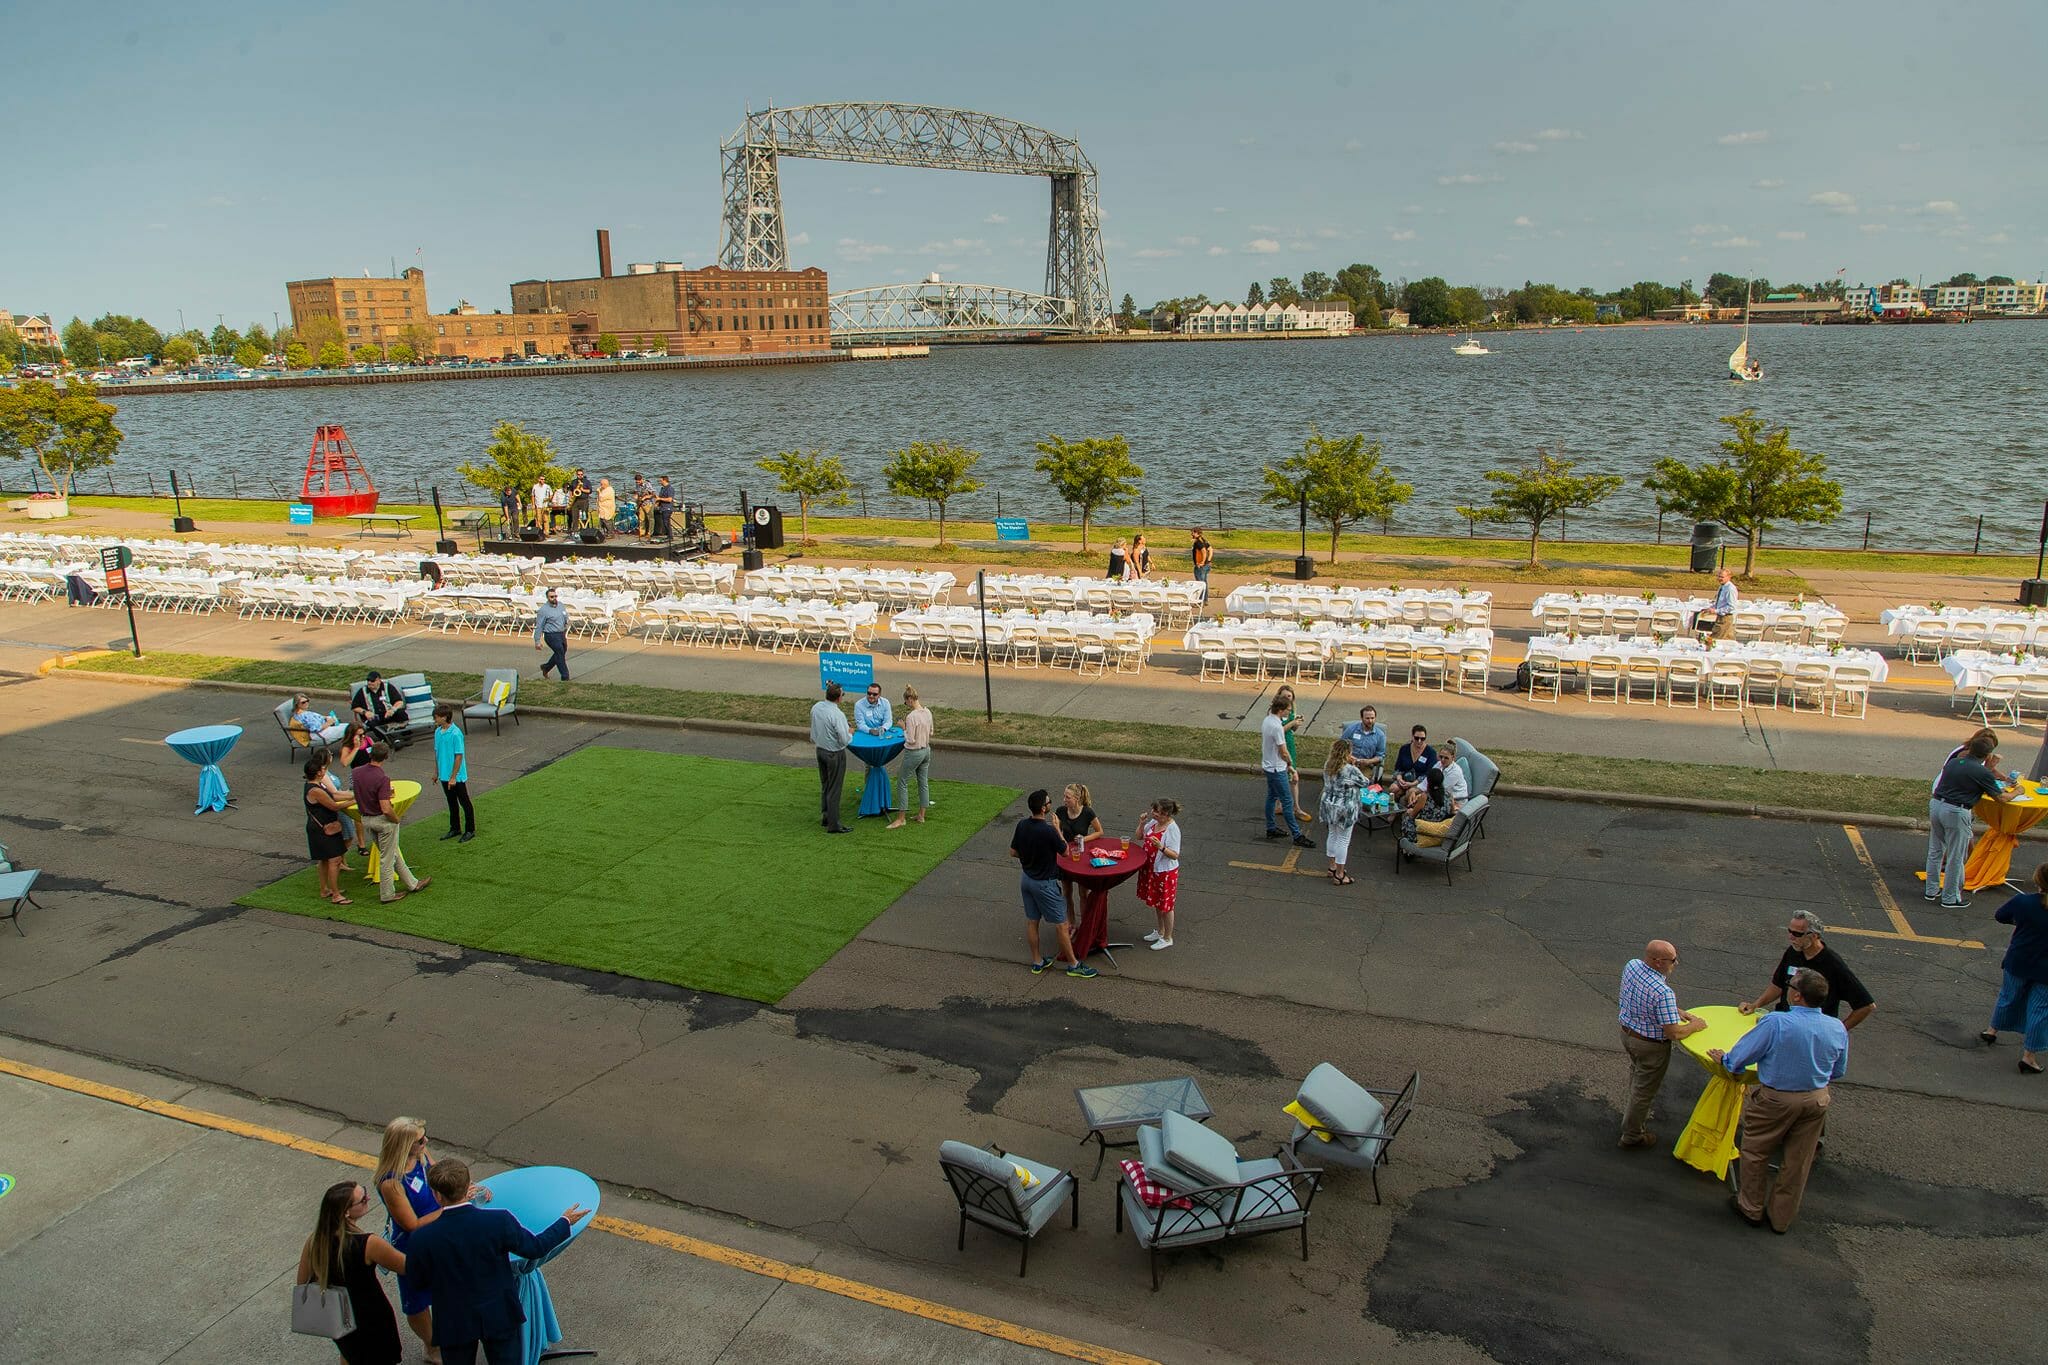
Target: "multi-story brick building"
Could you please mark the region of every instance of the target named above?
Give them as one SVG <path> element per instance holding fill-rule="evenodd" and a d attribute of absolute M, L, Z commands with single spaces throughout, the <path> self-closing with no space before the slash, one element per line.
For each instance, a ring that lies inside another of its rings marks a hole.
<path fill-rule="evenodd" d="M 426 324 L 434 339 L 434 354 L 441 358 L 498 359 L 508 356 L 565 355 L 572 353 L 570 315 L 560 310 L 520 313 L 482 312 L 465 303 L 449 313 L 429 315 Z"/>
<path fill-rule="evenodd" d="M 294 330 L 303 334 L 307 322 L 320 317 L 332 318 L 341 325 L 349 350 L 361 345 L 387 347 L 400 339 L 402 332 L 425 323 L 429 317 L 424 271 L 414 266 L 397 277 L 330 277 L 287 282 L 287 291 Z"/>
<path fill-rule="evenodd" d="M 51 318 L 37 315 L 14 315 L 8 310 L 0 307 L 0 330 L 13 329 L 26 345 L 41 347 L 55 347 L 59 345 L 59 334 Z"/>

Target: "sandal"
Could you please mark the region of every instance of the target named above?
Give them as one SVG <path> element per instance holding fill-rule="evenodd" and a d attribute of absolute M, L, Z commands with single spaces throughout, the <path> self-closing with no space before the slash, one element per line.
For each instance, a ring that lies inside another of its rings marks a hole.
<path fill-rule="evenodd" d="M 1992 1029 L 1986 1029 L 1980 1032 L 1978 1036 L 1981 1042 L 1987 1045 L 1995 1045 L 1998 1037 L 1997 1031 Z"/>
<path fill-rule="evenodd" d="M 1335 885 L 1342 886 L 1354 884 L 1355 879 L 1346 872 L 1332 873 L 1331 880 Z"/>

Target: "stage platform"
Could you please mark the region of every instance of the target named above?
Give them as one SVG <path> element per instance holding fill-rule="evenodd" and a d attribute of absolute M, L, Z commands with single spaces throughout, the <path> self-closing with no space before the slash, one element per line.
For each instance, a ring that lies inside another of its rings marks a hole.
<path fill-rule="evenodd" d="M 643 561 L 684 561 L 702 558 L 709 552 L 704 542 L 694 537 L 666 542 L 643 542 L 630 536 L 616 536 L 609 540 L 590 545 L 574 538 L 552 537 L 537 541 L 486 539 L 480 543 L 484 553 L 554 560 L 585 558 Z"/>

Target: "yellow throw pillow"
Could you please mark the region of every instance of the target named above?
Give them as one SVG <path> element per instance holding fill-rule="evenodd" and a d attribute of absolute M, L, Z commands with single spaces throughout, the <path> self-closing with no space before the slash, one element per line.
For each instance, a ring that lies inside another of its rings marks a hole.
<path fill-rule="evenodd" d="M 501 706 L 511 694 L 512 689 L 510 683 L 502 679 L 493 683 L 488 693 L 487 700 L 492 706 Z"/>
<path fill-rule="evenodd" d="M 1328 1142 L 1333 1140 L 1328 1132 L 1321 1129 L 1321 1120 L 1316 1119 L 1298 1100 L 1289 1104 L 1283 1111 L 1306 1128 L 1321 1141 Z"/>
<path fill-rule="evenodd" d="M 1033 1188 L 1040 1180 L 1025 1167 L 1012 1165 L 1016 1180 L 1019 1186 L 1024 1189 Z"/>
<path fill-rule="evenodd" d="M 295 720 L 289 724 L 288 729 L 293 740 L 303 746 L 309 748 L 313 747 L 314 739 L 307 729 L 305 725 Z"/>

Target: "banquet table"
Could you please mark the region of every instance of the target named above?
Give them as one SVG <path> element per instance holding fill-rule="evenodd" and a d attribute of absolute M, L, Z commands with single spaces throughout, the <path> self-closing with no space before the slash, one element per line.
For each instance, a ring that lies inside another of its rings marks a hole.
<path fill-rule="evenodd" d="M 2048 816 L 2048 784 L 2021 779 L 2022 791 L 2003 804 L 1988 796 L 1980 798 L 1973 813 L 1987 826 L 1970 849 L 1964 872 L 1964 888 L 1974 891 L 2007 884 L 2013 855 L 2020 835 Z"/>
<path fill-rule="evenodd" d="M 904 745 L 904 732 L 900 726 L 893 726 L 882 735 L 878 736 L 862 731 L 854 731 L 849 746 L 850 752 L 862 761 L 866 768 L 861 799 L 857 811 L 858 816 L 887 815 L 892 811 L 892 793 L 886 765 L 902 752 Z"/>
<path fill-rule="evenodd" d="M 2011 626 L 2020 630 L 2022 640 L 2032 642 L 2048 637 L 2048 614 L 2035 610 L 2015 610 L 1989 606 L 1935 608 L 1916 604 L 1906 604 L 1880 611 L 1878 619 L 1892 638 L 1910 636 L 1922 623 L 1939 622 L 1953 628 L 1958 625 L 1982 626 L 1986 631 L 2003 626 Z"/>
<path fill-rule="evenodd" d="M 1190 653 L 1213 649 L 1232 650 L 1243 644 L 1279 641 L 1292 648 L 1295 643 L 1308 642 L 1321 646 L 1325 658 L 1344 646 L 1382 647 L 1390 643 L 1440 646 L 1453 655 L 1467 648 L 1493 648 L 1493 631 L 1485 627 L 1449 631 L 1401 624 L 1364 626 L 1324 620 L 1305 627 L 1285 618 L 1251 618 L 1191 626 L 1186 633 L 1185 646 Z"/>
<path fill-rule="evenodd" d="M 243 727 L 228 724 L 188 728 L 166 736 L 164 742 L 182 757 L 200 766 L 196 814 L 223 810 L 233 803 L 227 782 L 219 764 L 243 734 Z"/>
<path fill-rule="evenodd" d="M 1056 610 L 1005 609 L 987 611 L 986 628 L 990 643 L 1001 644 L 1009 642 L 1011 627 L 1035 626 L 1043 633 L 1046 627 L 1059 627 L 1072 632 L 1078 641 L 1107 644 L 1118 634 L 1134 632 L 1149 646 L 1157 631 L 1157 619 L 1148 612 L 1131 612 L 1118 615 L 1085 611 Z M 982 618 L 977 607 L 942 606 L 895 614 L 891 621 L 892 633 L 900 623 L 922 627 L 970 624 L 980 631 Z"/>
<path fill-rule="evenodd" d="M 1084 856 L 1077 858 L 1064 850 L 1056 860 L 1062 880 L 1077 885 L 1082 891 L 1082 906 L 1078 922 L 1071 931 L 1072 941 L 1077 960 L 1083 962 L 1092 954 L 1101 951 L 1115 969 L 1117 965 L 1110 949 L 1131 947 L 1130 943 L 1108 942 L 1108 902 L 1110 890 L 1142 871 L 1151 855 L 1143 845 L 1132 846 L 1129 840 L 1103 835 L 1086 840 Z M 1103 866 L 1094 866 L 1092 859 L 1099 857 L 1114 860 Z"/>
<path fill-rule="evenodd" d="M 1737 1078 L 1707 1055 L 1709 1049 L 1729 1050 L 1758 1023 L 1763 1013 L 1743 1014 L 1736 1006 L 1702 1006 L 1690 1012 L 1707 1023 L 1707 1027 L 1679 1040 L 1677 1044 L 1707 1071 L 1706 1085 L 1673 1149 L 1673 1155 L 1696 1169 L 1723 1179 L 1737 1155 L 1742 1106 L 1746 1088 L 1757 1083 L 1754 1065 Z"/>
<path fill-rule="evenodd" d="M 394 821 L 401 822 L 411 806 L 419 797 L 423 789 L 420 782 L 395 778 L 392 782 L 391 802 Z M 366 862 L 365 879 L 371 882 L 380 882 L 381 863 L 379 847 L 372 839 L 369 843 L 369 854 Z M 339 806 L 353 816 L 361 816 L 352 793 L 341 793 L 338 798 Z M 394 840 L 394 851 L 399 847 Z"/>
<path fill-rule="evenodd" d="M 1530 614 L 1540 620 L 1546 611 L 1563 610 L 1574 613 L 1592 611 L 1609 614 L 1617 610 L 1634 610 L 1646 619 L 1656 611 L 1677 611 L 1690 629 L 1698 613 L 1712 608 L 1713 599 L 1705 597 L 1676 598 L 1660 595 L 1647 602 L 1640 595 L 1547 593 L 1536 598 Z M 1847 620 L 1846 614 L 1824 601 L 1787 601 L 1776 599 L 1745 599 L 1737 602 L 1736 613 L 1753 613 L 1762 617 L 1767 627 L 1785 619 L 1795 620 L 1810 633 L 1826 622 Z"/>
<path fill-rule="evenodd" d="M 1726 660 L 1745 664 L 1763 659 L 1781 664 L 1788 674 L 1802 664 L 1822 664 L 1833 674 L 1845 668 L 1864 669 L 1874 683 L 1888 678 L 1888 663 L 1874 650 L 1844 649 L 1838 652 L 1827 645 L 1802 645 L 1761 642 L 1714 641 L 1710 647 L 1688 637 L 1649 644 L 1611 637 L 1580 636 L 1575 638 L 1548 634 L 1531 637 L 1527 652 L 1552 654 L 1563 662 L 1582 665 L 1599 655 L 1624 659 L 1645 656 L 1656 658 L 1662 668 L 1682 659 L 1701 662 L 1708 667 Z"/>
<path fill-rule="evenodd" d="M 2048 679 L 2048 659 L 2029 657 L 2016 660 L 2010 655 L 1983 650 L 1959 650 L 1940 660 L 1940 666 L 1953 680 L 1957 691 L 1974 690 L 1984 687 L 1995 676 L 2016 675 L 2024 679 Z"/>
<path fill-rule="evenodd" d="M 589 1352 L 549 1352 L 563 1336 L 541 1267 L 563 1253 L 592 1222 L 603 1197 L 595 1181 L 582 1172 L 564 1167 L 527 1167 L 504 1172 L 476 1183 L 489 1192 L 488 1207 L 511 1212 L 529 1233 L 541 1233 L 571 1207 L 579 1205 L 590 1212 L 571 1227 L 569 1237 L 547 1254 L 536 1259 L 511 1258 L 518 1275 L 518 1289 L 526 1320 L 522 1336 L 522 1365 L 534 1365 L 552 1355 L 593 1354 Z"/>
<path fill-rule="evenodd" d="M 1448 608 L 1454 618 L 1475 625 L 1490 625 L 1493 595 L 1487 591 L 1447 589 L 1407 589 L 1286 583 L 1259 583 L 1239 586 L 1225 598 L 1225 611 L 1240 615 L 1320 618 L 1332 615 L 1332 604 L 1345 603 L 1342 613 L 1346 619 L 1385 620 L 1399 619 L 1410 606 Z"/>

